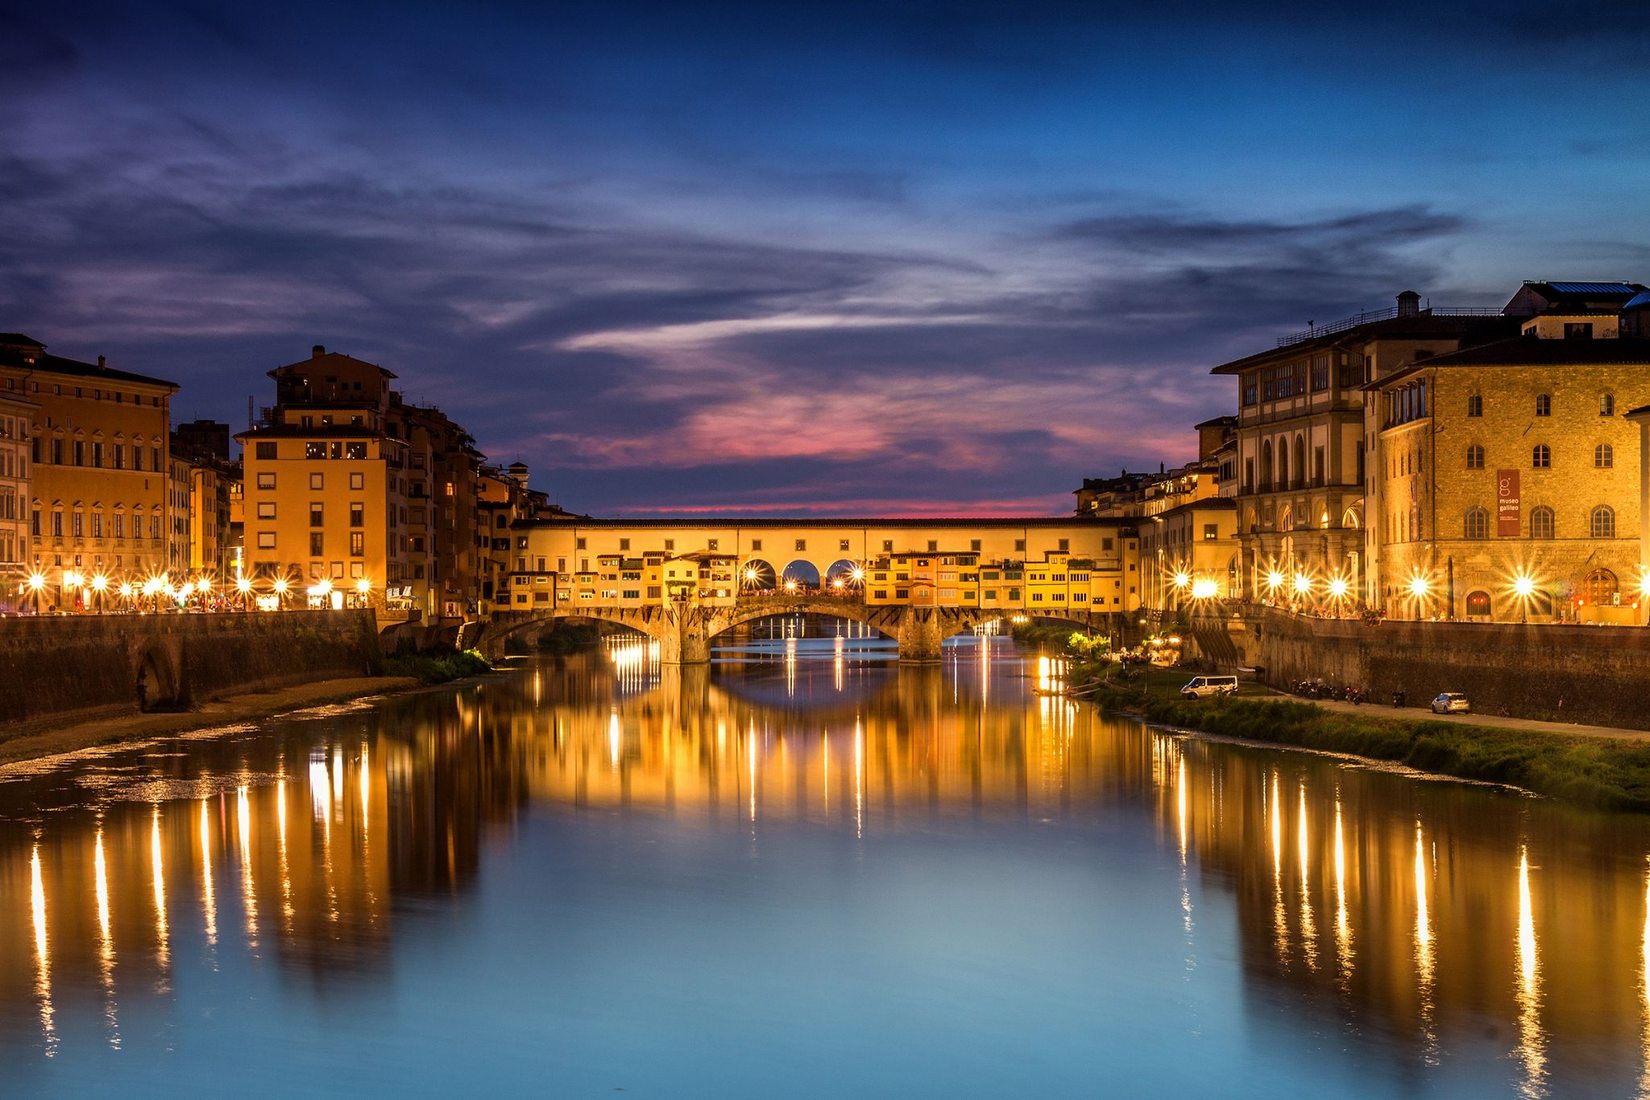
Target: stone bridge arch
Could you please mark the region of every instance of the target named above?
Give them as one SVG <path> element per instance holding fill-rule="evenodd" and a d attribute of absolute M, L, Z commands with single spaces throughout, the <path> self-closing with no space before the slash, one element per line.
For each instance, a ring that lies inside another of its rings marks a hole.
<path fill-rule="evenodd" d="M 139 641 L 132 648 L 132 681 L 135 686 L 136 701 L 141 712 L 176 708 L 187 702 L 181 662 L 181 647 L 175 638 L 156 637 Z"/>

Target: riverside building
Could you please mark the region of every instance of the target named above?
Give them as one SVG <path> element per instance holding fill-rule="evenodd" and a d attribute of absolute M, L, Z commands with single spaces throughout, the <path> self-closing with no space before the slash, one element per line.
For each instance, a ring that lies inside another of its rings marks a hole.
<path fill-rule="evenodd" d="M 1505 307 L 1509 315 L 1534 310 L 1509 338 L 1426 358 L 1376 379 L 1369 387 L 1368 432 L 1378 443 L 1370 483 L 1373 600 L 1391 617 L 1521 621 L 1640 622 L 1640 435 L 1623 413 L 1650 403 L 1650 293 L 1635 283 L 1526 283 Z"/>
<path fill-rule="evenodd" d="M 172 534 L 177 506 L 172 499 L 169 462 L 170 399 L 179 387 L 171 382 L 110 367 L 101 355 L 94 364 L 48 354 L 45 345 L 24 334 L 0 334 L 0 393 L 34 405 L 29 435 L 28 568 L 41 586 L 29 599 L 43 610 L 72 609 L 105 596 L 93 583 L 157 576 L 187 564 L 174 559 Z"/>
<path fill-rule="evenodd" d="M 235 436 L 243 445 L 242 513 L 248 573 L 270 583 L 279 580 L 308 602 L 340 606 L 359 604 L 434 620 L 463 616 L 474 609 L 478 593 L 475 472 L 480 461 L 467 434 L 437 409 L 407 405 L 389 385 L 396 376 L 383 367 L 316 345 L 308 359 L 273 369 L 277 399 L 258 426 Z"/>

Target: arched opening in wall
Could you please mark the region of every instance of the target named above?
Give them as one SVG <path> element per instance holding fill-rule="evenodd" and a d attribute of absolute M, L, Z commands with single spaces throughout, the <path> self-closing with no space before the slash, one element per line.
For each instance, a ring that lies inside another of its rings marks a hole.
<path fill-rule="evenodd" d="M 789 562 L 781 574 L 781 582 L 786 591 L 816 591 L 820 588 L 821 578 L 818 568 L 808 561 L 799 559 Z"/>
<path fill-rule="evenodd" d="M 1273 446 L 1270 440 L 1265 440 L 1262 445 L 1261 452 L 1261 463 L 1259 492 L 1268 492 L 1273 488 L 1274 472 Z"/>
<path fill-rule="evenodd" d="M 828 566 L 825 575 L 825 590 L 832 594 L 842 594 L 857 593 L 863 589 L 864 570 L 858 563 L 848 559 L 839 559 Z"/>
<path fill-rule="evenodd" d="M 1619 587 L 1616 575 L 1608 569 L 1598 568 L 1589 573 L 1585 580 L 1583 591 L 1584 600 L 1591 606 L 1609 606 L 1619 603 Z"/>
<path fill-rule="evenodd" d="M 180 702 L 179 687 L 169 661 L 159 648 L 152 647 L 145 651 L 138 663 L 135 681 L 135 692 L 139 711 L 144 712 L 173 708 Z"/>
<path fill-rule="evenodd" d="M 741 591 L 750 592 L 771 591 L 775 587 L 777 575 L 773 566 L 766 561 L 758 558 L 751 558 L 744 563 L 740 571 L 739 584 Z"/>
<path fill-rule="evenodd" d="M 1467 617 L 1478 618 L 1488 618 L 1491 614 L 1491 599 L 1488 592 L 1480 590 L 1467 593 L 1465 604 L 1465 613 Z"/>
<path fill-rule="evenodd" d="M 1303 435 L 1296 435 L 1294 448 L 1294 479 L 1295 487 L 1299 488 L 1305 484 L 1307 475 L 1305 443 Z"/>
<path fill-rule="evenodd" d="M 1286 438 L 1280 442 L 1277 450 L 1276 489 L 1283 490 L 1289 488 L 1289 444 Z"/>
<path fill-rule="evenodd" d="M 1347 529 L 1356 529 L 1361 527 L 1361 516 L 1356 508 L 1347 508 L 1343 513 L 1341 520 L 1341 527 Z"/>

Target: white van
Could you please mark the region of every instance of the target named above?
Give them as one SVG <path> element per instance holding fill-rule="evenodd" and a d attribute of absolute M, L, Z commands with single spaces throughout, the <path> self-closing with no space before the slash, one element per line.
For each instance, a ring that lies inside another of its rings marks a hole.
<path fill-rule="evenodd" d="M 1238 678 L 1234 675 L 1201 675 L 1195 677 L 1182 687 L 1181 694 L 1183 698 L 1200 698 L 1213 695 L 1225 695 L 1234 694 L 1238 687 Z"/>

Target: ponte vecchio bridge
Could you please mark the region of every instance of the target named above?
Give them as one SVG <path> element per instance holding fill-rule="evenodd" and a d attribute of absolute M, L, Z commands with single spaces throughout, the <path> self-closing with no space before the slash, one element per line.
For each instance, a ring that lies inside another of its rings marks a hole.
<path fill-rule="evenodd" d="M 496 656 L 511 636 L 526 635 L 565 618 L 605 621 L 642 632 L 659 642 L 666 663 L 708 662 L 711 639 L 742 624 L 776 615 L 811 612 L 861 622 L 898 641 L 901 661 L 937 661 L 943 639 L 993 620 L 1020 615 L 1090 624 L 1135 612 L 1140 606 L 1137 534 L 1127 518 L 992 518 L 941 519 L 806 519 L 533 521 L 493 534 L 511 539 L 511 571 L 476 644 Z"/>

